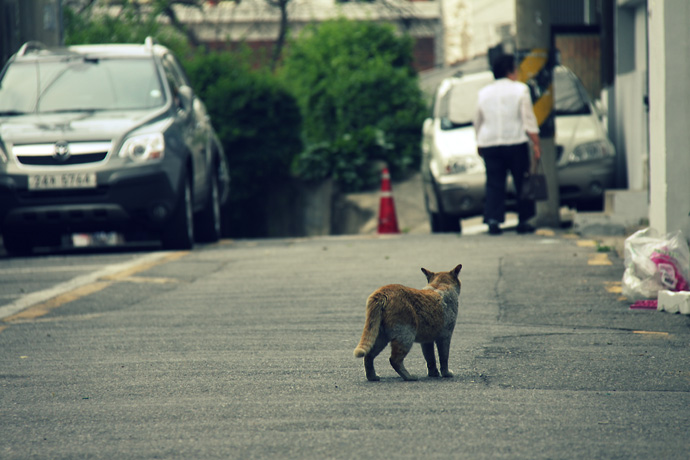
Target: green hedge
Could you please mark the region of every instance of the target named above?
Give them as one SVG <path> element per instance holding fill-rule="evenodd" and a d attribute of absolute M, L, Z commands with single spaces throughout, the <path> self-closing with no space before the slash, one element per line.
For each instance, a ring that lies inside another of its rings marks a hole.
<path fill-rule="evenodd" d="M 214 53 L 199 53 L 185 63 L 186 70 L 198 94 L 205 102 L 215 128 L 222 142 L 229 162 L 231 177 L 231 189 L 230 202 L 226 211 L 230 219 L 229 225 L 233 236 L 262 236 L 265 232 L 263 206 L 266 192 L 272 184 L 289 176 L 291 160 L 302 149 L 301 134 L 301 116 L 295 100 L 272 75 L 264 71 L 251 70 L 244 59 L 228 52 Z"/>
<path fill-rule="evenodd" d="M 303 134 L 306 148 L 293 162 L 293 171 L 302 178 L 315 179 L 331 176 L 338 181 L 344 190 L 361 190 L 378 184 L 380 171 L 373 170 L 372 165 L 379 161 L 385 161 L 395 175 L 418 169 L 420 158 L 421 127 L 427 108 L 412 65 L 412 39 L 407 36 L 397 36 L 393 26 L 338 19 L 307 28 L 296 40 L 290 43 L 279 75 L 298 100 L 304 120 Z"/>

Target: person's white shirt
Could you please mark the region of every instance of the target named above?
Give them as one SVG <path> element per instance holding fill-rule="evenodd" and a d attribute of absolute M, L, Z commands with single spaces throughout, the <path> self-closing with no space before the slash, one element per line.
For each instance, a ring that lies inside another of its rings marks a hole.
<path fill-rule="evenodd" d="M 477 109 L 473 123 L 479 148 L 503 145 L 511 145 L 520 144 L 528 141 L 527 133 L 538 134 L 539 129 L 532 105 L 529 88 L 526 84 L 507 78 L 501 78 L 481 89 L 478 95 Z"/>

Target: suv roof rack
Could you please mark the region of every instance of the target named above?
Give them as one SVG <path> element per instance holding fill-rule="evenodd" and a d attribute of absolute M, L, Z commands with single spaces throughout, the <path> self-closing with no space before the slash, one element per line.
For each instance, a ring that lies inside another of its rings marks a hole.
<path fill-rule="evenodd" d="M 153 37 L 149 36 L 148 35 L 145 39 L 145 45 L 147 48 L 152 50 L 154 45 L 158 43 L 157 42 Z"/>
<path fill-rule="evenodd" d="M 19 50 L 17 54 L 20 56 L 24 56 L 28 53 L 34 51 L 46 50 L 49 48 L 41 42 L 37 41 L 29 41 L 22 45 Z"/>

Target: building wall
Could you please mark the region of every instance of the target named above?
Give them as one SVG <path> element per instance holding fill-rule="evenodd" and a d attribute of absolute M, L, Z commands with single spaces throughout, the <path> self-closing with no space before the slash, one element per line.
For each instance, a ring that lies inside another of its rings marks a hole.
<path fill-rule="evenodd" d="M 471 30 L 469 48 L 469 52 L 470 56 L 475 56 L 487 54 L 488 49 L 515 35 L 516 4 L 515 0 L 467 0 L 471 7 Z"/>
<path fill-rule="evenodd" d="M 389 2 L 354 2 L 338 3 L 334 0 L 310 0 L 288 2 L 289 33 L 296 37 L 307 25 L 341 17 L 352 19 L 394 24 L 401 33 L 407 33 L 415 40 L 414 57 L 414 65 L 419 70 L 429 69 L 439 65 L 442 58 L 437 51 L 437 42 L 441 35 L 440 0 L 393 3 Z M 278 9 L 269 5 L 265 0 L 244 0 L 240 2 L 221 2 L 217 6 L 205 5 L 202 10 L 188 7 L 177 7 L 176 12 L 181 21 L 193 29 L 199 39 L 215 48 L 231 48 L 244 44 L 253 49 L 270 49 L 278 34 L 280 17 Z"/>
<path fill-rule="evenodd" d="M 616 11 L 615 28 L 615 61 L 615 98 L 613 107 L 615 114 L 611 135 L 619 156 L 625 159 L 625 163 L 620 165 L 619 172 L 625 174 L 620 184 L 632 190 L 647 190 L 649 182 L 648 171 L 648 119 L 646 103 L 647 97 L 647 35 L 646 2 L 620 2 Z"/>
<path fill-rule="evenodd" d="M 413 51 L 414 57 L 414 66 L 417 71 L 427 70 L 436 67 L 435 38 L 433 37 L 420 37 L 415 40 Z"/>
<path fill-rule="evenodd" d="M 690 238 L 690 130 L 687 125 L 690 118 L 690 88 L 688 84 L 690 47 L 690 2 L 683 0 L 651 1 L 648 7 L 649 29 L 650 139 L 650 226 L 663 234 L 681 229 L 686 239 Z"/>

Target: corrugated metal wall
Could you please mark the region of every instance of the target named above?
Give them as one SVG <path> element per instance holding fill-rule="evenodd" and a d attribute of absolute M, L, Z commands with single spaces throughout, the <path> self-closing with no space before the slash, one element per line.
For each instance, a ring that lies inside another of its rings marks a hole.
<path fill-rule="evenodd" d="M 600 97 L 602 86 L 602 63 L 601 18 L 601 2 L 612 0 L 550 0 L 552 26 L 554 31 L 554 45 L 560 53 L 561 63 L 571 69 L 580 79 L 592 98 Z"/>

